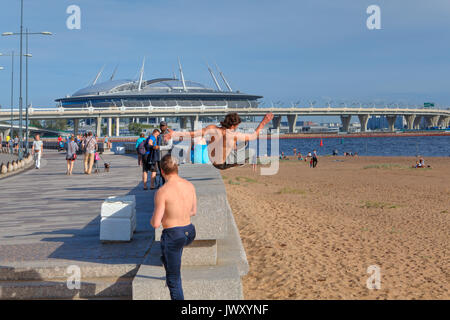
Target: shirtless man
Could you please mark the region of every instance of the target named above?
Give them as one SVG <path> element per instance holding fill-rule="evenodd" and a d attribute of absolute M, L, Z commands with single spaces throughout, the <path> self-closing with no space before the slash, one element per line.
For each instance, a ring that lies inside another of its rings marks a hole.
<path fill-rule="evenodd" d="M 257 139 L 261 130 L 273 119 L 274 115 L 271 113 L 266 114 L 254 133 L 248 134 L 236 132 L 236 130 L 241 122 L 240 116 L 236 113 L 228 113 L 220 126 L 210 125 L 205 128 L 196 131 L 186 132 L 175 132 L 169 129 L 169 134 L 165 135 L 165 139 L 187 137 L 192 138 L 210 136 L 211 143 L 208 146 L 208 151 L 209 157 L 212 163 L 217 169 L 224 170 L 236 166 L 244 164 L 245 160 L 252 159 L 253 149 L 248 149 L 248 155 L 245 154 L 245 143 L 243 148 L 239 149 L 237 147 L 238 142 L 246 142 Z"/>
<path fill-rule="evenodd" d="M 190 218 L 196 214 L 197 208 L 196 192 L 194 186 L 188 181 L 178 176 L 178 165 L 175 158 L 168 154 L 161 159 L 161 173 L 164 177 L 166 182 L 155 194 L 154 209 L 151 225 L 156 229 L 162 224 L 163 229 L 161 237 L 161 257 L 166 273 L 166 281 L 170 294 L 172 300 L 184 300 L 181 278 L 181 260 L 183 247 L 191 244 L 196 235 L 195 225 L 191 224 Z"/>

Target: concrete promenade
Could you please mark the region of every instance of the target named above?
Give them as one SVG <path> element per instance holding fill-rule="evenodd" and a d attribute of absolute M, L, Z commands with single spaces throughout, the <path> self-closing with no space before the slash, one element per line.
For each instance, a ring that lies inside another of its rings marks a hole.
<path fill-rule="evenodd" d="M 0 181 L 0 298 L 63 298 L 118 297 L 131 298 L 131 280 L 151 245 L 154 238 L 154 231 L 149 223 L 153 207 L 153 191 L 143 191 L 140 179 L 142 169 L 137 166 L 137 160 L 132 156 L 104 155 L 104 160 L 111 163 L 110 173 L 105 173 L 100 160 L 101 174 L 84 175 L 82 157 L 75 161 L 74 172 L 72 176 L 65 175 L 66 167 L 65 154 L 45 149 L 40 170 L 33 169 Z M 136 195 L 137 228 L 133 240 L 129 243 L 102 244 L 99 240 L 100 216 L 101 203 L 109 196 Z M 65 268 L 70 265 L 78 265 L 81 269 L 81 277 L 87 281 L 80 290 L 69 290 L 63 285 L 69 275 Z M 47 286 L 49 290 L 20 290 L 18 279 L 23 283 L 28 281 L 28 287 L 35 285 L 37 287 Z"/>
<path fill-rule="evenodd" d="M 18 158 L 16 154 L 12 154 L 0 153 L 0 164 L 2 163 L 6 163 L 10 161 L 17 160 Z"/>
<path fill-rule="evenodd" d="M 169 299 L 169 292 L 165 284 L 165 273 L 160 261 L 160 229 L 155 231 L 149 224 L 153 210 L 154 191 L 144 191 L 141 181 L 141 167 L 137 167 L 136 155 L 103 155 L 104 160 L 111 163 L 110 173 L 102 168 L 100 174 L 84 175 L 82 157 L 75 161 L 74 175 L 66 176 L 65 154 L 45 149 L 40 170 L 32 169 L 20 174 L 0 180 L 0 299 Z M 218 171 L 210 165 L 187 165 L 180 166 L 180 175 L 191 181 L 197 187 L 198 213 L 192 220 L 197 230 L 196 240 L 184 250 L 182 270 L 186 299 L 243 299 L 241 277 L 247 274 L 249 268 L 244 249 L 228 202 L 224 185 Z M 100 215 L 102 202 L 109 196 L 135 195 L 136 199 L 136 230 L 130 242 L 101 243 L 100 238 Z M 81 286 L 73 288 L 69 285 L 78 271 Z"/>

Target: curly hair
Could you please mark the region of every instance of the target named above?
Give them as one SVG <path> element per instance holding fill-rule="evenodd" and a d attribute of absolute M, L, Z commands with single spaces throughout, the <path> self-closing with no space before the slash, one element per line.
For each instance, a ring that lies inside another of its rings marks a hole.
<path fill-rule="evenodd" d="M 238 114 L 236 113 L 230 113 L 226 115 L 224 121 L 220 122 L 221 126 L 224 128 L 228 129 L 235 125 L 237 125 L 241 123 L 241 120 Z"/>

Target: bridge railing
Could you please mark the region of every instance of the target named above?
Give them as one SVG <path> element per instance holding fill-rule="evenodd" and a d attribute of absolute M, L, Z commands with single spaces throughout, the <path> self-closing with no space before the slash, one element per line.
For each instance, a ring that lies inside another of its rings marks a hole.
<path fill-rule="evenodd" d="M 203 104 L 200 106 L 153 106 L 149 105 L 145 106 L 134 106 L 128 107 L 124 106 L 100 107 L 65 108 L 61 107 L 55 108 L 29 108 L 28 112 L 30 116 L 37 113 L 41 116 L 46 116 L 63 115 L 68 116 L 80 114 L 85 115 L 96 115 L 109 114 L 113 113 L 118 115 L 130 112 L 131 114 L 136 113 L 149 113 L 154 112 L 158 113 L 165 112 L 175 113 L 190 112 L 204 112 L 219 111 L 224 112 L 228 110 L 245 113 L 249 113 L 253 112 L 258 113 L 271 111 L 275 113 L 280 112 L 290 113 L 295 112 L 316 114 L 320 113 L 327 114 L 339 113 L 348 114 L 388 114 L 390 113 L 399 115 L 410 114 L 419 114 L 421 113 L 429 115 L 439 114 L 444 115 L 450 115 L 450 110 L 446 109 L 406 108 L 370 107 L 301 107 L 297 106 L 279 107 L 273 107 L 239 108 L 231 108 L 227 105 L 209 106 Z M 4 111 L 0 109 L 0 114 L 4 119 L 9 118 L 11 114 L 11 110 L 4 109 Z M 18 109 L 12 109 L 15 119 L 19 111 Z"/>
<path fill-rule="evenodd" d="M 74 113 L 86 112 L 89 113 L 98 113 L 114 111 L 119 111 L 123 112 L 130 111 L 170 111 L 193 110 L 224 110 L 228 109 L 228 105 L 210 106 L 181 106 L 141 106 L 127 107 L 123 106 L 119 107 L 103 107 L 73 108 L 61 108 L 63 107 L 55 108 L 29 108 L 28 111 L 29 115 L 32 115 L 35 111 L 44 113 L 49 112 L 53 113 L 55 112 L 62 113 L 62 114 L 67 112 Z M 18 112 L 18 109 L 13 109 L 13 112 Z M 11 113 L 11 110 L 7 111 Z"/>

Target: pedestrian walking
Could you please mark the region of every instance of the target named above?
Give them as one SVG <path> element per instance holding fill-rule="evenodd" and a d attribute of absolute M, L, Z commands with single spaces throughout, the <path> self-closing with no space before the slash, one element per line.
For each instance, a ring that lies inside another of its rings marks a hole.
<path fill-rule="evenodd" d="M 75 143 L 73 135 L 71 138 L 70 136 L 69 142 L 67 145 L 67 152 L 66 156 L 67 164 L 67 170 L 66 174 L 68 175 L 72 175 L 72 174 L 74 163 L 77 157 L 77 152 L 79 148 L 77 144 Z"/>
<path fill-rule="evenodd" d="M 159 159 L 157 162 L 161 180 L 162 181 L 161 185 L 165 183 L 165 179 L 163 175 L 161 173 L 161 159 L 166 155 L 171 154 L 173 147 L 173 141 L 170 135 L 167 124 L 165 121 L 161 121 L 160 124 L 160 133 L 158 137 L 157 138 L 157 146 L 159 146 Z M 166 135 L 171 138 L 165 138 Z"/>
<path fill-rule="evenodd" d="M 85 150 L 84 164 L 85 172 L 83 173 L 90 175 L 91 173 L 95 158 L 95 153 L 98 149 L 98 145 L 96 140 L 93 136 L 92 132 L 89 132 L 87 136 L 87 137 L 83 143 L 83 146 Z"/>
<path fill-rule="evenodd" d="M 40 135 L 36 133 L 35 138 L 35 139 L 32 146 L 32 155 L 34 156 L 35 166 L 36 169 L 40 169 L 40 162 L 43 152 L 43 143 L 40 139 Z"/>

